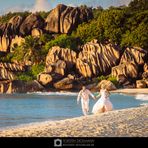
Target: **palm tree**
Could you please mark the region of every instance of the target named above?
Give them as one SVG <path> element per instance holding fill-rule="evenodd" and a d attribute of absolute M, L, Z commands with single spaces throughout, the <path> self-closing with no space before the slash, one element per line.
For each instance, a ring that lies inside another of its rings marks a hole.
<path fill-rule="evenodd" d="M 31 36 L 27 36 L 26 38 L 25 36 L 25 41 L 22 45 L 23 50 L 25 51 L 24 54 L 25 52 L 24 59 L 26 61 L 31 61 L 31 65 L 38 64 L 39 64 L 40 60 L 40 46 L 38 40 L 38 38 L 35 38 Z"/>

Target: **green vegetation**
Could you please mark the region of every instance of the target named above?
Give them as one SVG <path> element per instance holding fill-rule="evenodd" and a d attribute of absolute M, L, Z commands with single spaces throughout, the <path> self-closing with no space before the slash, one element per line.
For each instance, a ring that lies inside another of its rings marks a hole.
<path fill-rule="evenodd" d="M 75 30 L 70 34 L 66 35 L 66 34 L 44 34 L 39 37 L 25 36 L 25 42 L 18 46 L 17 45 L 12 49 L 9 50 L 13 52 L 5 54 L 0 52 L 0 61 L 5 62 L 10 62 L 17 61 L 27 63 L 25 62 L 30 62 L 30 69 L 25 73 L 20 73 L 17 78 L 28 81 L 36 78 L 37 74 L 43 70 L 43 66 L 45 63 L 45 59 L 48 52 L 53 46 L 59 46 L 63 48 L 69 48 L 77 52 L 79 52 L 81 45 L 94 39 L 98 39 L 99 42 L 109 41 L 118 45 L 123 49 L 127 47 L 131 47 L 135 46 L 144 48 L 144 49 L 148 50 L 148 0 L 133 0 L 128 6 L 116 7 L 111 7 L 105 10 L 101 7 L 93 8 L 93 19 L 88 22 L 79 25 L 76 30 Z M 31 13 L 27 12 L 18 12 L 16 13 L 9 13 L 1 17 L 0 18 L 0 23 L 6 23 L 14 16 L 18 15 L 26 17 Z M 111 80 L 116 85 L 116 79 L 110 76 L 101 76 L 97 77 L 98 81 L 105 79 Z M 37 12 L 44 20 L 50 12 Z M 84 5 L 82 8 L 88 7 Z"/>
<path fill-rule="evenodd" d="M 97 81 L 99 82 L 103 80 L 108 80 L 112 82 L 115 86 L 118 86 L 118 83 L 117 78 L 110 75 L 104 76 L 105 75 L 100 75 L 102 76 L 97 77 Z"/>
<path fill-rule="evenodd" d="M 31 68 L 31 73 L 34 79 L 36 79 L 37 75 L 42 72 L 43 72 L 45 65 L 43 64 L 36 64 L 38 65 L 33 65 Z"/>
<path fill-rule="evenodd" d="M 46 42 L 50 41 L 52 39 L 51 35 L 43 34 L 45 35 L 40 36 L 40 38 L 29 36 L 26 36 L 25 38 L 25 42 L 23 42 L 19 47 L 18 45 L 15 49 L 14 48 L 12 53 L 7 54 L 10 56 L 9 54 L 11 54 L 12 55 L 10 61 L 17 61 L 15 60 L 23 62 L 29 61 L 31 64 L 32 65 L 42 63 L 44 63 L 45 58 L 48 52 L 48 50 L 45 50 L 44 45 L 45 47 Z"/>
<path fill-rule="evenodd" d="M 46 19 L 50 12 L 51 11 L 45 12 L 46 11 L 44 11 L 37 12 L 38 14 L 39 15 L 44 19 Z"/>
<path fill-rule="evenodd" d="M 93 39 L 98 39 L 98 41 L 103 42 L 107 40 L 108 40 L 118 45 L 123 48 L 129 46 L 138 46 L 143 48 L 148 49 L 148 28 L 147 30 L 148 22 L 148 0 L 143 0 L 139 1 L 139 0 L 133 0 L 129 5 L 129 7 L 123 6 L 125 7 L 110 7 L 110 8 L 106 10 L 100 9 L 102 8 L 95 9 L 93 10 L 94 18 L 90 22 L 79 25 L 77 29 L 73 32 L 73 36 L 75 36 L 79 38 L 83 43 L 85 43 L 92 40 Z M 134 4 L 138 1 L 137 5 Z"/>
<path fill-rule="evenodd" d="M 31 66 L 29 70 L 26 72 L 25 73 L 23 72 L 17 74 L 17 79 L 16 77 L 17 80 L 30 81 L 37 79 L 37 75 L 42 72 L 43 72 L 44 68 L 45 65 L 43 64 L 38 64 Z"/>
<path fill-rule="evenodd" d="M 118 86 L 118 83 L 117 78 L 110 75 L 109 75 L 107 79 L 108 80 L 112 82 L 115 86 Z"/>
<path fill-rule="evenodd" d="M 26 73 L 18 73 L 16 78 L 17 80 L 28 81 L 32 81 L 33 79 L 32 75 L 28 72 L 24 72 Z"/>
<path fill-rule="evenodd" d="M 107 76 L 102 75 L 98 77 L 97 78 L 98 83 L 99 82 L 103 80 L 106 80 L 107 78 Z"/>
<path fill-rule="evenodd" d="M 60 35 L 55 38 L 55 39 L 50 41 L 45 44 L 45 50 L 49 50 L 51 47 L 55 46 L 59 46 L 63 48 L 69 48 L 75 51 L 78 49 L 78 46 L 81 42 L 78 40 L 79 39 L 75 37 L 71 35 L 71 36 L 64 34 L 62 35 Z"/>
<path fill-rule="evenodd" d="M 31 14 L 30 12 L 26 11 L 24 12 L 13 12 L 15 13 L 10 12 L 0 17 L 0 23 L 7 23 L 12 17 L 17 16 L 27 17 L 30 13 Z"/>

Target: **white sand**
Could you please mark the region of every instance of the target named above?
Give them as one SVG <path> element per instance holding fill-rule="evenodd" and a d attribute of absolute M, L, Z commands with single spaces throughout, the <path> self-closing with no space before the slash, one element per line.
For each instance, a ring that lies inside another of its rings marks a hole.
<path fill-rule="evenodd" d="M 68 119 L 60 121 L 54 121 L 44 122 L 36 124 L 27 125 L 22 127 L 16 127 L 11 129 L 3 130 L 0 131 L 0 137 L 117 137 L 148 137 L 148 106 L 141 106 L 141 107 L 126 109 L 121 110 L 117 110 L 100 114 L 96 115 L 89 115 L 84 117 L 84 116 L 76 118 Z"/>

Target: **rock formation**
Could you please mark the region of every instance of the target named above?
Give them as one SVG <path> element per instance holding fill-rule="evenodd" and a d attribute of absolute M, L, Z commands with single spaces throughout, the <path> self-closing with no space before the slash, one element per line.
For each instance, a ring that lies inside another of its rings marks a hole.
<path fill-rule="evenodd" d="M 48 73 L 52 73 L 52 71 L 56 71 L 54 72 L 58 73 L 62 75 L 65 75 L 66 72 L 69 71 L 73 70 L 73 67 L 76 62 L 76 52 L 73 51 L 73 50 L 66 48 L 67 49 L 63 48 L 58 47 L 60 46 L 55 46 L 50 49 L 46 58 L 46 67 L 45 71 Z"/>
<path fill-rule="evenodd" d="M 142 78 L 146 80 L 148 80 L 148 63 L 145 63 L 143 67 L 143 71 L 144 71 L 142 75 Z"/>
<path fill-rule="evenodd" d="M 64 90 L 71 89 L 75 86 L 72 86 L 75 84 L 73 84 L 75 79 L 74 76 L 70 75 L 67 76 L 67 77 L 59 81 L 54 84 L 54 87 L 57 89 Z"/>
<path fill-rule="evenodd" d="M 21 72 L 25 71 L 25 70 L 24 66 L 18 64 L 12 63 L 4 63 L 0 62 L 0 81 L 3 80 L 1 81 L 6 80 L 14 80 L 15 78 L 15 73 L 17 72 Z"/>
<path fill-rule="evenodd" d="M 58 46 L 55 46 L 50 49 L 46 58 L 46 62 L 45 71 L 38 76 L 38 81 L 43 85 L 48 85 L 54 83 L 52 82 L 56 82 L 66 76 L 70 73 L 72 73 L 74 69 L 76 61 L 76 53 L 73 51 L 67 48 L 65 49 Z M 56 86 L 59 84 L 55 85 Z"/>
<path fill-rule="evenodd" d="M 44 27 L 44 21 L 41 16 L 40 16 L 36 14 L 30 14 L 30 15 L 26 17 L 26 18 L 23 22 L 20 27 L 19 34 L 20 32 L 20 35 L 24 36 L 31 35 L 31 33 L 34 28 L 43 29 Z"/>
<path fill-rule="evenodd" d="M 120 61 L 121 65 L 123 63 L 129 62 L 132 62 L 136 64 L 137 66 L 141 66 L 142 65 L 143 66 L 145 62 L 148 55 L 148 52 L 145 50 L 141 48 L 135 47 L 131 48 L 126 48 L 126 49 L 123 54 Z"/>
<path fill-rule="evenodd" d="M 10 45 L 10 40 L 8 36 L 4 36 L 4 35 L 0 37 L 0 51 L 3 52 L 7 52 Z"/>
<path fill-rule="evenodd" d="M 19 16 L 15 16 L 11 18 L 7 24 L 5 29 L 3 33 L 3 35 L 11 37 L 14 37 L 15 35 L 19 35 L 19 31 L 20 25 L 21 25 L 23 21 L 23 17 Z"/>
<path fill-rule="evenodd" d="M 117 78 L 121 75 L 123 75 L 128 78 L 137 78 L 138 76 L 138 68 L 136 64 L 132 62 L 127 62 L 125 63 L 119 64 L 119 65 L 112 68 L 112 76 L 117 77 Z"/>
<path fill-rule="evenodd" d="M 1 81 L 6 80 L 14 80 L 14 76 L 15 77 L 13 73 L 9 71 L 4 68 L 1 68 L 0 66 L 0 81 L 3 80 Z"/>
<path fill-rule="evenodd" d="M 143 67 L 144 64 L 146 60 L 147 56 L 147 51 L 141 48 L 126 48 L 122 56 L 121 57 L 120 64 L 117 66 L 112 68 L 112 75 L 116 77 L 119 77 L 119 75 L 126 75 L 124 76 L 128 78 L 126 79 L 134 78 L 138 78 L 140 70 L 139 67 Z"/>
<path fill-rule="evenodd" d="M 17 35 L 13 38 L 12 38 L 10 46 L 10 52 L 13 52 L 13 49 L 15 49 L 16 45 L 20 46 L 24 41 L 25 43 L 25 39 L 22 37 Z"/>
<path fill-rule="evenodd" d="M 119 63 L 120 57 L 120 49 L 116 46 L 110 43 L 104 44 L 98 43 L 97 40 L 93 40 L 92 42 L 89 42 L 84 45 L 83 48 L 82 52 L 80 52 L 76 63 L 76 66 L 80 74 L 85 77 L 95 77 L 99 75 L 108 74 L 110 73 L 112 67 L 117 65 Z"/>
<path fill-rule="evenodd" d="M 29 35 L 31 35 L 35 37 L 38 37 L 44 33 L 70 33 L 74 30 L 75 30 L 77 26 L 81 23 L 86 22 L 93 17 L 92 10 L 92 9 L 81 7 L 71 7 L 60 4 L 56 8 L 51 11 L 45 20 L 38 14 L 36 13 L 29 14 L 27 17 L 18 15 L 14 16 L 6 23 L 0 23 L 0 52 L 9 52 L 9 50 L 13 47 L 14 43 L 19 45 L 20 45 L 21 38 L 23 38 Z M 19 39 L 18 44 L 17 42 Z"/>
<path fill-rule="evenodd" d="M 11 93 L 25 93 L 29 92 L 42 91 L 44 90 L 44 86 L 43 88 L 35 79 L 35 81 L 27 82 L 15 80 L 13 81 L 0 81 L 0 93 L 8 93 L 6 94 Z"/>
<path fill-rule="evenodd" d="M 147 85 L 145 81 L 143 80 L 137 80 L 136 83 L 136 88 L 146 88 Z"/>
<path fill-rule="evenodd" d="M 76 29 L 76 28 L 80 23 L 85 22 L 92 18 L 92 10 L 87 8 L 75 7 L 66 6 L 62 4 L 59 4 L 56 8 L 52 10 L 45 21 L 47 25 L 46 25 L 45 29 L 50 32 L 59 33 L 71 33 L 72 31 L 72 30 Z"/>
<path fill-rule="evenodd" d="M 73 82 L 78 78 L 82 76 L 88 78 L 96 77 L 105 73 L 109 73 L 111 70 L 111 68 L 119 63 L 120 54 L 120 50 L 117 46 L 113 45 L 110 43 L 104 45 L 97 42 L 97 40 L 92 41 L 86 44 L 82 47 L 83 49 L 79 54 L 67 48 L 66 49 L 58 47 L 58 46 L 53 47 L 50 49 L 46 58 L 46 62 L 45 71 L 38 76 L 38 80 L 41 84 L 45 86 L 50 85 L 52 84 L 55 88 L 60 89 L 61 86 L 61 89 L 69 89 L 74 87 Z M 75 77 L 74 79 L 70 79 L 68 75 L 71 74 Z M 59 74 L 59 79 L 56 79 L 58 78 L 54 76 L 58 74 Z"/>

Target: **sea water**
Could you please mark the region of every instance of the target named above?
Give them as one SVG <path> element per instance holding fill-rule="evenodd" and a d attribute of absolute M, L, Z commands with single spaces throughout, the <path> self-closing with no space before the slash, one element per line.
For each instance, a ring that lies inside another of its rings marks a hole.
<path fill-rule="evenodd" d="M 48 93 L 36 92 L 37 93 L 23 94 L 0 94 L 0 128 L 4 128 L 14 126 L 25 124 L 38 122 L 60 120 L 65 119 L 82 116 L 81 104 L 81 101 L 78 105 L 76 100 L 78 93 L 66 93 L 52 92 Z M 116 94 L 112 93 L 110 97 L 111 102 L 113 103 L 114 109 L 122 109 L 134 107 L 137 107 L 141 105 L 146 105 L 148 102 L 148 95 L 144 94 L 133 95 L 129 95 L 116 93 Z M 93 106 L 97 100 L 93 100 L 90 96 L 90 115 Z"/>

